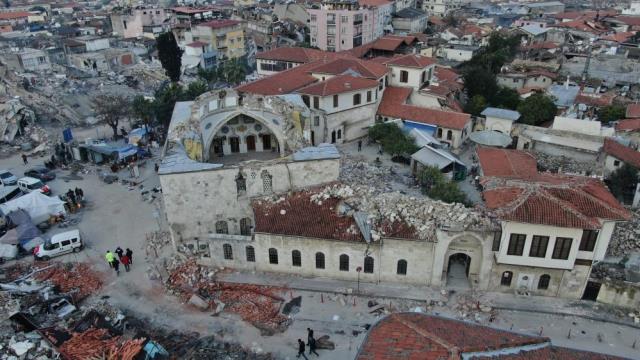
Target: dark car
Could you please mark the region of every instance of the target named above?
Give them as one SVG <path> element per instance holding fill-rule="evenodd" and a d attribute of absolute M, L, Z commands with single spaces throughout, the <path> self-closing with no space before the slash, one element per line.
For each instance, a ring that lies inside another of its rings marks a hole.
<path fill-rule="evenodd" d="M 44 182 L 49 181 L 55 179 L 55 174 L 45 167 L 35 167 L 26 171 L 24 174 L 26 176 L 32 177 L 40 180 Z"/>

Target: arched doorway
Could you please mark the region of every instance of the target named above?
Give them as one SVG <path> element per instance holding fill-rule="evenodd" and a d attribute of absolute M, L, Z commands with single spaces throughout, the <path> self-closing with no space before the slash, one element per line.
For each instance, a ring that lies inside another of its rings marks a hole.
<path fill-rule="evenodd" d="M 470 288 L 469 279 L 469 271 L 471 263 L 471 258 L 469 255 L 462 253 L 455 253 L 450 256 L 448 260 L 447 271 L 447 283 L 446 283 L 448 287 L 463 288 Z"/>

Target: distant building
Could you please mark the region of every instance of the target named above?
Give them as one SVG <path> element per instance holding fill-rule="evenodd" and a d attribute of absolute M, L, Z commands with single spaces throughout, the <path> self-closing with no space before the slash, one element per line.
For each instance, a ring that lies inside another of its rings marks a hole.
<path fill-rule="evenodd" d="M 355 0 L 342 1 L 332 0 L 327 0 L 321 3 L 320 9 L 309 9 L 310 19 L 310 41 L 312 46 L 315 46 L 323 50 L 336 52 L 351 49 L 375 40 L 374 34 L 382 35 L 381 30 L 376 30 L 375 12 L 374 8 L 362 6 Z"/>
<path fill-rule="evenodd" d="M 422 33 L 427 25 L 427 15 L 423 12 L 419 10 L 411 8 L 406 8 L 402 10 L 397 12 L 396 12 L 394 16 L 392 21 L 394 32 L 398 33 Z"/>
<path fill-rule="evenodd" d="M 51 65 L 48 55 L 45 51 L 36 49 L 27 49 L 20 50 L 16 55 L 20 65 L 24 71 L 38 72 L 42 71 L 51 70 Z"/>
<path fill-rule="evenodd" d="M 439 48 L 437 52 L 438 56 L 444 59 L 456 62 L 462 62 L 470 60 L 474 55 L 474 54 L 478 52 L 480 48 L 476 46 L 462 45 L 447 45 L 447 46 Z"/>
<path fill-rule="evenodd" d="M 191 29 L 191 31 L 185 33 L 185 42 L 189 43 L 198 42 L 205 42 L 209 44 L 213 50 L 217 51 L 219 60 L 240 58 L 245 55 L 245 34 L 242 21 L 224 19 L 222 20 L 213 20 L 195 25 Z"/>
<path fill-rule="evenodd" d="M 422 0 L 422 8 L 429 16 L 444 17 L 451 12 L 461 8 L 461 6 L 467 1 L 461 0 Z"/>
<path fill-rule="evenodd" d="M 28 20 L 32 13 L 25 11 L 17 11 L 13 12 L 0 12 L 0 25 L 9 25 L 13 27 L 19 27 L 24 26 L 28 24 L 29 20 Z"/>
<path fill-rule="evenodd" d="M 212 49 L 210 44 L 202 41 L 195 41 L 197 42 L 190 43 L 186 45 L 182 57 L 182 65 L 185 70 L 198 68 L 207 69 L 213 67 L 217 64 L 217 52 Z"/>
<path fill-rule="evenodd" d="M 111 14 L 111 21 L 114 35 L 126 38 L 146 37 L 153 38 L 160 33 L 170 29 L 170 21 L 172 14 L 171 10 L 154 7 L 142 7 L 140 8 L 126 8 L 120 11 Z"/>

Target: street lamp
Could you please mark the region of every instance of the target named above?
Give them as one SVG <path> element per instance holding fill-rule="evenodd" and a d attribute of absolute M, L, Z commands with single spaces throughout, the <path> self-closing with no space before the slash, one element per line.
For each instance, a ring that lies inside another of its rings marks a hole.
<path fill-rule="evenodd" d="M 357 294 L 359 294 L 360 273 L 361 273 L 362 269 L 363 268 L 359 266 L 356 268 L 357 276 Z"/>

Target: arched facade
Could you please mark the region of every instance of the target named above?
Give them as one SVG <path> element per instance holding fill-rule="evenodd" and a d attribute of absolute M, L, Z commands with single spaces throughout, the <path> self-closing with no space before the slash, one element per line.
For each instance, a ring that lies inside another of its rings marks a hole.
<path fill-rule="evenodd" d="M 485 289 L 488 285 L 488 279 L 491 269 L 491 242 L 487 239 L 483 239 L 474 233 L 468 232 L 456 232 L 438 231 L 438 242 L 435 249 L 431 285 L 436 286 L 446 286 L 447 278 L 449 267 L 449 261 L 454 254 L 458 258 L 462 258 L 462 255 L 468 256 L 468 260 L 465 264 L 465 270 L 471 287 Z"/>

